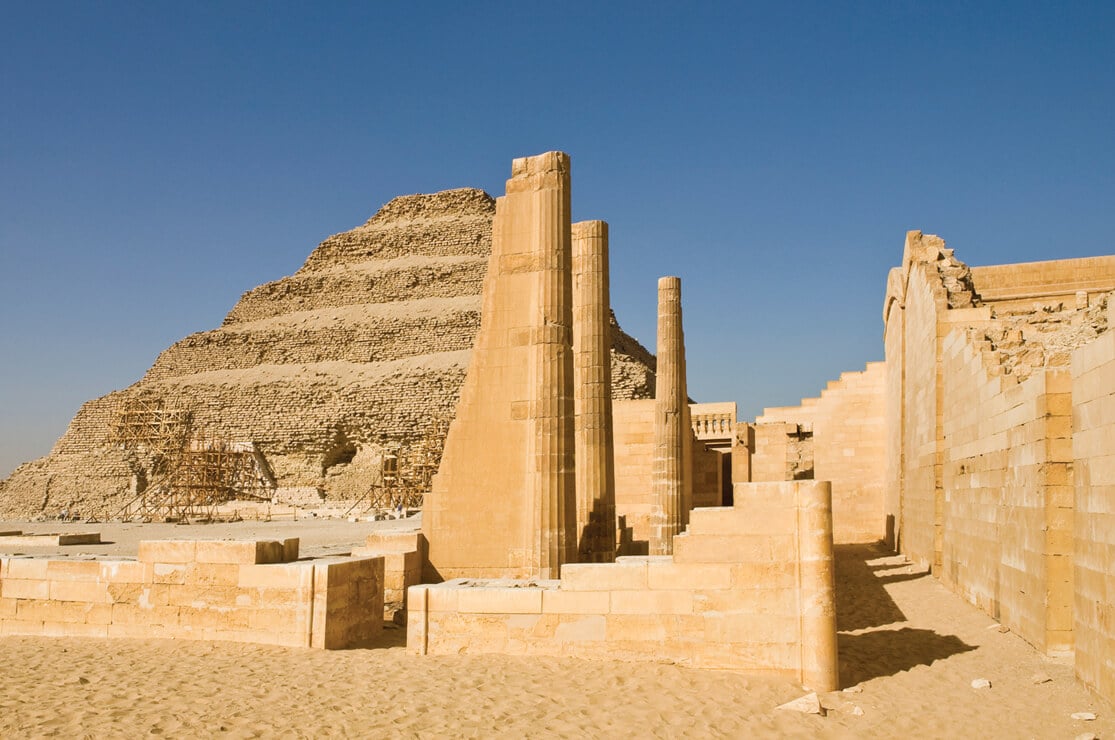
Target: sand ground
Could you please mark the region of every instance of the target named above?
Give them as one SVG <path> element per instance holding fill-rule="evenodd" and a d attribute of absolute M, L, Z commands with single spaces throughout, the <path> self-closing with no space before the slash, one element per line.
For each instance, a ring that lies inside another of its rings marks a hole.
<path fill-rule="evenodd" d="M 998 632 L 995 622 L 904 561 L 869 546 L 844 546 L 838 552 L 841 683 L 861 690 L 822 695 L 826 717 L 774 710 L 804 692 L 792 682 L 664 665 L 480 656 L 407 656 L 403 629 L 386 629 L 381 648 L 332 652 L 223 643 L 198 643 L 152 640 L 97 640 L 0 637 L 0 737 L 134 737 L 160 734 L 181 737 L 645 737 L 1074 738 L 1086 732 L 1115 739 L 1115 709 L 1088 693 L 1074 678 L 1070 659 L 1045 658 L 1014 634 Z M 195 537 L 280 537 L 293 524 L 310 553 L 343 552 L 371 529 L 405 523 L 298 522 L 268 523 L 244 522 L 222 530 L 190 528 Z M 117 531 L 96 524 L 123 554 L 138 538 L 185 537 L 183 527 L 148 525 Z M 1097 721 L 1072 720 L 1071 713 L 1094 711 Z M 972 679 L 990 679 L 992 688 L 972 689 Z M 1034 684 L 1038 672 L 1052 680 Z M 29 532 L 37 525 L 15 525 Z"/>

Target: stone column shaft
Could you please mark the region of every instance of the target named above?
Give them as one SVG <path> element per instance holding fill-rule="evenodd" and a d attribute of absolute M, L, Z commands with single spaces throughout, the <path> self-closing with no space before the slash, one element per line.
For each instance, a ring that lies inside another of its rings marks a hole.
<path fill-rule="evenodd" d="M 834 552 L 833 548 L 831 483 L 827 481 L 804 481 L 795 483 L 795 495 L 798 512 L 798 546 L 800 562 L 801 636 L 801 682 L 816 692 L 830 692 L 839 688 L 834 577 Z"/>
<path fill-rule="evenodd" d="M 608 253 L 608 224 L 602 221 L 586 221 L 572 225 L 573 262 L 573 315 L 574 397 L 576 440 L 576 473 L 578 558 L 580 562 L 610 562 L 614 560 L 616 544 L 614 461 L 611 383 L 609 266 Z"/>
<path fill-rule="evenodd" d="M 529 371 L 532 401 L 527 412 L 535 432 L 530 438 L 530 458 L 533 462 L 533 491 L 534 529 L 528 540 L 534 572 L 541 578 L 559 578 L 561 563 L 576 561 L 576 501 L 575 494 L 572 329 L 572 270 L 570 164 L 568 154 L 553 152 L 542 155 L 514 160 L 506 198 L 517 198 L 521 213 L 533 216 L 521 238 L 533 247 L 537 284 L 529 341 L 534 357 Z"/>
<path fill-rule="evenodd" d="M 654 434 L 655 445 L 652 466 L 652 508 L 650 516 L 651 540 L 648 547 L 651 555 L 672 555 L 673 537 L 681 531 L 684 519 L 685 478 L 684 474 L 685 446 L 691 431 L 687 425 L 687 398 L 684 386 L 684 360 L 680 290 L 680 278 L 663 276 L 658 283 L 657 357 Z"/>

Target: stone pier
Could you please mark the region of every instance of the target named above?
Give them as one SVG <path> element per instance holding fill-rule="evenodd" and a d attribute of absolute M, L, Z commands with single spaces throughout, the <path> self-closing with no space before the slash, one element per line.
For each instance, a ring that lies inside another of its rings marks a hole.
<path fill-rule="evenodd" d="M 616 548 L 615 488 L 610 355 L 608 228 L 606 221 L 583 221 L 572 225 L 573 273 L 573 320 L 574 384 L 578 558 L 579 562 L 610 562 L 614 560 Z"/>
<path fill-rule="evenodd" d="M 553 152 L 514 160 L 505 196 L 497 198 L 492 252 L 484 285 L 481 323 L 453 423 L 447 437 L 440 469 L 424 508 L 423 531 L 429 542 L 425 580 L 465 577 L 558 578 L 560 565 L 577 558 L 573 395 L 570 164 L 567 154 Z"/>
<path fill-rule="evenodd" d="M 673 553 L 673 538 L 682 530 L 686 514 L 685 465 L 687 435 L 691 433 L 688 425 L 685 380 L 684 353 L 679 277 L 662 277 L 658 284 L 657 361 L 654 432 L 654 449 L 652 465 L 652 502 L 649 551 L 651 555 L 667 555 Z"/>

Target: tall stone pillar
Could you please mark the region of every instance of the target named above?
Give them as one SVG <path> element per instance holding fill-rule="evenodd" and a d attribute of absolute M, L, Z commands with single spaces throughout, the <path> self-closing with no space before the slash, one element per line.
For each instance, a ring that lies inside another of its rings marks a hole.
<path fill-rule="evenodd" d="M 827 481 L 803 481 L 794 483 L 796 504 L 798 511 L 798 537 L 801 626 L 801 682 L 816 692 L 836 691 L 839 687 L 837 634 L 834 581 L 834 562 L 831 483 Z"/>
<path fill-rule="evenodd" d="M 575 561 L 577 548 L 574 449 L 570 163 L 566 153 L 553 152 L 514 160 L 505 195 L 497 199 L 489 267 L 484 283 L 481 324 L 439 469 L 424 507 L 423 528 L 430 546 L 424 576 L 429 581 L 459 577 L 558 578 L 561 563 Z"/>
<path fill-rule="evenodd" d="M 657 357 L 654 432 L 655 443 L 652 464 L 652 507 L 650 515 L 650 536 L 649 551 L 651 555 L 667 555 L 673 552 L 673 537 L 682 530 L 685 514 L 685 449 L 689 437 L 687 397 L 685 386 L 684 350 L 680 293 L 680 278 L 663 276 L 658 283 Z"/>
<path fill-rule="evenodd" d="M 614 560 L 616 548 L 615 489 L 610 354 L 610 317 L 608 227 L 605 221 L 588 221 L 572 224 L 573 268 L 573 333 L 575 436 L 578 555 L 579 562 L 610 562 Z"/>

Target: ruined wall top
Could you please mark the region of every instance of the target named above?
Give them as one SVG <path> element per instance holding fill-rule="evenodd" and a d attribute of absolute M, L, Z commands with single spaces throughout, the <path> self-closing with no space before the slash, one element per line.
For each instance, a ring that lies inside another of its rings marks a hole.
<path fill-rule="evenodd" d="M 506 182 L 507 194 L 558 187 L 563 184 L 568 185 L 570 174 L 570 159 L 568 154 L 556 150 L 533 156 L 514 159 L 512 165 L 512 177 Z"/>
<path fill-rule="evenodd" d="M 607 238 L 608 234 L 608 225 L 606 221 L 598 220 L 575 222 L 571 226 L 572 234 L 574 238 Z"/>

